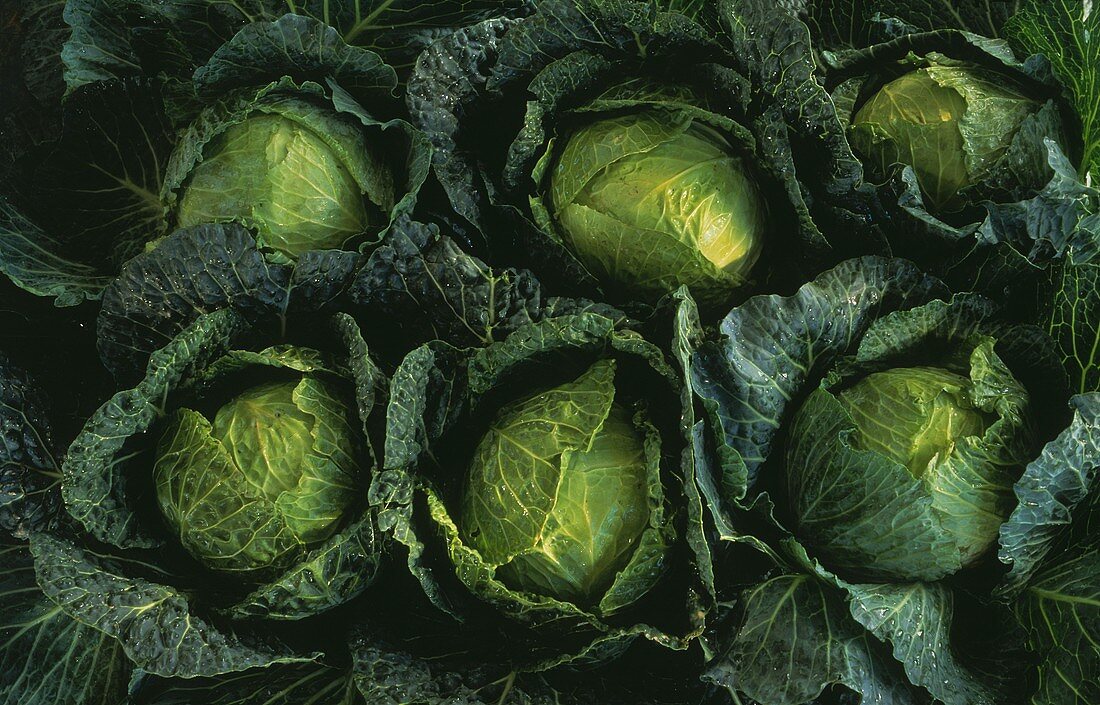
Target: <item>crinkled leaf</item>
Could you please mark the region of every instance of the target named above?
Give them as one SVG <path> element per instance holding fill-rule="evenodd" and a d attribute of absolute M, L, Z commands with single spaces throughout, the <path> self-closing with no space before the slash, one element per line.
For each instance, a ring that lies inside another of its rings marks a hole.
<path fill-rule="evenodd" d="M 903 0 L 815 0 L 806 4 L 806 18 L 814 33 L 815 38 L 826 49 L 858 48 L 905 33 L 949 29 L 963 30 L 988 37 L 1004 37 L 1006 21 L 1016 13 L 1023 4 L 1022 0 L 917 0 L 910 2 Z"/>
<path fill-rule="evenodd" d="M 253 236 L 243 227 L 233 224 L 212 224 L 183 229 L 160 241 L 156 248 L 131 260 L 105 290 L 97 327 L 100 356 L 121 381 L 140 373 L 152 352 L 166 345 L 203 313 L 221 308 L 232 308 L 252 320 L 262 314 L 276 314 L 286 309 L 289 292 L 289 267 L 268 263 L 258 250 Z"/>
<path fill-rule="evenodd" d="M 218 572 L 240 575 L 257 568 L 283 567 L 303 554 L 305 539 L 298 535 L 288 516 L 298 513 L 292 503 L 300 497 L 299 486 L 292 486 L 274 497 L 263 491 L 265 477 L 274 473 L 259 474 L 255 465 L 267 470 L 269 456 L 260 450 L 258 442 L 266 427 L 251 422 L 247 427 L 251 434 L 239 433 L 230 447 L 214 435 L 210 422 L 201 414 L 182 407 L 169 416 L 157 449 L 157 462 L 153 469 L 158 505 L 180 545 L 206 565 Z M 262 403 L 296 426 L 304 420 L 294 405 L 265 399 Z M 327 512 L 318 514 L 317 521 L 328 523 L 338 508 L 330 505 Z M 243 468 L 238 466 L 243 455 L 232 451 L 246 451 L 245 459 L 250 462 Z M 288 449 L 280 448 L 273 454 L 278 458 L 286 457 Z M 305 464 L 304 453 L 296 453 L 298 463 Z M 283 508 L 282 499 L 287 496 L 291 507 Z M 335 484 L 333 490 L 345 489 Z"/>
<path fill-rule="evenodd" d="M 484 178 L 477 169 L 467 168 L 477 159 L 468 147 L 459 145 L 458 131 L 460 127 L 458 115 L 437 105 L 440 96 L 453 92 L 456 104 L 465 105 L 476 100 L 488 79 L 488 68 L 495 59 L 500 41 L 514 22 L 506 19 L 491 19 L 456 32 L 451 37 L 434 42 L 418 57 L 416 69 L 409 80 L 406 99 L 412 119 L 426 134 L 434 147 L 433 170 L 445 189 L 455 211 L 471 223 L 477 224 L 491 208 L 484 185 Z"/>
<path fill-rule="evenodd" d="M 363 705 L 363 701 L 355 687 L 350 669 L 332 667 L 319 664 L 279 664 L 272 666 L 206 678 L 177 678 L 161 680 L 145 687 L 140 695 L 125 703 L 128 705 L 193 705 L 200 702 L 206 705 L 294 705 L 307 702 L 313 705 Z"/>
<path fill-rule="evenodd" d="M 1079 505 L 1059 552 L 1050 556 L 1032 579 L 1016 604 L 1017 615 L 1029 633 L 1029 644 L 1039 658 L 1037 691 L 1030 697 L 1032 705 L 1055 703 L 1070 705 L 1086 705 L 1100 698 L 1100 568 L 1100 543 L 1097 539 L 1100 519 L 1100 502 L 1094 486 L 1087 503 Z"/>
<path fill-rule="evenodd" d="M 5 566 L 0 575 L 0 658 L 0 702 L 30 705 L 51 705 L 64 702 L 68 705 L 114 705 L 124 698 L 132 667 L 118 641 L 107 634 L 74 618 L 43 594 L 35 580 L 34 565 L 30 550 L 23 544 L 0 544 L 0 561 Z"/>
<path fill-rule="evenodd" d="M 381 538 L 377 533 L 374 515 L 365 512 L 364 516 L 345 529 L 326 540 L 324 544 L 310 552 L 304 559 L 273 580 L 258 587 L 229 610 L 237 619 L 250 617 L 291 620 L 309 617 L 345 603 L 359 595 L 374 581 L 380 567 L 381 557 Z"/>
<path fill-rule="evenodd" d="M 1018 11 L 1022 0 L 918 0 L 912 3 L 901 0 L 871 0 L 867 4 L 870 10 L 883 16 L 900 18 L 912 27 L 926 31 L 945 29 L 958 29 L 989 37 L 1003 37 L 1005 22 Z"/>
<path fill-rule="evenodd" d="M 1059 78 L 1067 87 L 1073 99 L 1081 124 L 1081 137 L 1084 148 L 1080 170 L 1082 175 L 1092 173 L 1094 180 L 1100 167 L 1100 15 L 1095 6 L 1072 0 L 1016 0 L 1020 8 L 1006 27 L 1009 36 L 1028 51 L 1045 55 L 1050 61 Z"/>
<path fill-rule="evenodd" d="M 272 22 L 254 22 L 246 25 L 215 52 L 205 64 L 196 71 L 194 79 L 199 94 L 216 97 L 234 88 L 267 84 L 284 76 L 291 76 L 297 81 L 331 79 L 358 99 L 369 105 L 372 99 L 386 101 L 397 84 L 397 77 L 393 69 L 382 61 L 375 52 L 347 45 L 335 28 L 308 16 L 288 14 Z"/>
<path fill-rule="evenodd" d="M 128 658 L 145 672 L 163 676 L 208 676 L 275 664 L 312 661 L 318 656 L 299 655 L 282 645 L 270 643 L 220 627 L 195 612 L 186 592 L 133 575 L 141 571 L 160 572 L 151 566 L 143 567 L 136 561 L 102 556 L 67 539 L 46 534 L 34 534 L 31 543 L 39 583 L 45 593 L 74 619 L 119 641 Z"/>
<path fill-rule="evenodd" d="M 1000 529 L 999 558 L 1010 570 L 996 590 L 1002 598 L 1017 595 L 1051 551 L 1071 520 L 1077 507 L 1091 494 L 1095 493 L 1100 482 L 1100 394 L 1091 393 L 1073 397 L 1071 401 L 1074 412 L 1072 420 L 1059 436 L 1046 445 L 1039 456 L 1027 467 L 1014 487 L 1018 503 L 1014 511 Z"/>
<path fill-rule="evenodd" d="M 465 641 L 498 638 L 492 633 L 485 634 L 466 627 L 448 653 L 449 660 L 430 657 L 408 649 L 393 641 L 380 628 L 359 629 L 351 641 L 354 680 L 367 703 L 386 705 L 601 705 L 697 705 L 706 696 L 698 681 L 685 674 L 678 674 L 654 688 L 649 679 L 632 677 L 637 674 L 622 670 L 610 674 L 603 670 L 586 669 L 583 676 L 558 678 L 512 671 L 508 666 L 486 660 Z M 429 636 L 440 641 L 453 638 L 453 632 L 444 630 Z"/>
<path fill-rule="evenodd" d="M 378 52 L 388 61 L 407 65 L 419 50 L 436 35 L 487 17 L 513 12 L 523 7 L 523 2 L 504 0 L 449 0 L 441 3 L 418 0 L 309 0 L 289 3 L 284 0 L 245 0 L 228 4 L 211 0 L 76 0 L 66 8 L 66 20 L 74 27 L 73 37 L 65 46 L 66 81 L 72 89 L 91 82 L 129 76 L 165 73 L 171 80 L 184 81 L 220 47 L 251 22 L 273 22 L 290 12 L 333 27 L 343 42 Z"/>
<path fill-rule="evenodd" d="M 510 269 L 497 272 L 480 260 L 465 253 L 449 238 L 441 234 L 437 227 L 404 220 L 395 225 L 358 275 L 352 296 L 360 303 L 390 316 L 415 339 L 438 338 L 459 346 L 486 344 L 519 323 L 534 320 L 541 303 L 541 292 L 537 281 L 527 271 Z"/>
<path fill-rule="evenodd" d="M 24 540 L 31 532 L 48 527 L 55 522 L 60 505 L 60 471 L 54 458 L 49 418 L 50 404 L 41 389 L 27 373 L 13 366 L 0 354 L 0 529 Z"/>
<path fill-rule="evenodd" d="M 424 556 L 426 548 L 414 524 L 413 511 L 417 481 L 406 469 L 432 456 L 432 450 L 443 434 L 449 431 L 469 409 L 469 382 L 465 375 L 465 353 L 444 343 L 429 343 L 409 352 L 393 375 L 386 419 L 385 453 L 382 468 L 372 479 L 368 495 L 371 506 L 377 506 L 379 528 L 407 547 L 409 570 L 419 579 L 432 603 L 452 615 L 455 611 L 447 594 L 437 589 L 432 570 Z"/>
<path fill-rule="evenodd" d="M 437 227 L 399 218 L 358 275 L 351 295 L 356 302 L 369 308 L 401 330 L 405 338 L 417 341 L 437 339 L 459 346 L 487 344 L 503 338 L 522 325 L 547 317 L 590 311 L 618 320 L 624 315 L 608 306 L 583 299 L 566 299 L 546 296 L 539 282 L 526 269 L 497 269 L 464 251 L 449 237 L 441 233 Z"/>
<path fill-rule="evenodd" d="M 767 705 L 799 705 L 813 701 L 831 683 L 841 684 L 861 695 L 862 702 L 886 705 L 915 705 L 924 701 L 918 691 L 907 683 L 897 664 L 892 662 L 883 645 L 873 639 L 848 613 L 836 594 L 809 575 L 780 575 L 745 591 L 741 597 L 743 614 L 735 635 L 716 660 L 709 665 L 705 678 Z"/>

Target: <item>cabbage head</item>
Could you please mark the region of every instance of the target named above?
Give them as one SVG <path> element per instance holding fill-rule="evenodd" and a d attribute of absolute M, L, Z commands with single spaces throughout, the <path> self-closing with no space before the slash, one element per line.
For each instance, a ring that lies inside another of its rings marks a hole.
<path fill-rule="evenodd" d="M 654 300 L 683 284 L 705 297 L 746 285 L 765 243 L 769 212 L 751 168 L 722 133 L 698 119 L 681 119 L 666 111 L 652 110 L 602 119 L 578 129 L 569 136 L 550 177 L 552 212 L 564 237 L 582 263 L 598 277 L 630 295 Z"/>
<path fill-rule="evenodd" d="M 261 245 L 285 259 L 294 260 L 306 251 L 340 249 L 370 230 L 383 228 L 395 203 L 395 177 L 384 158 L 378 135 L 319 101 L 275 93 L 229 107 L 220 104 L 208 109 L 188 131 L 170 160 L 164 197 L 178 227 L 224 222 L 240 222 L 254 230 Z"/>
<path fill-rule="evenodd" d="M 279 567 L 303 557 L 308 549 L 329 538 L 339 527 L 354 498 L 358 470 L 348 408 L 331 384 L 318 377 L 307 375 L 296 381 L 273 382 L 250 388 L 221 407 L 210 422 L 202 413 L 188 408 L 176 409 L 158 445 L 154 476 L 157 499 L 162 513 L 184 547 L 204 565 L 223 572 L 244 573 Z"/>
<path fill-rule="evenodd" d="M 893 581 L 936 580 L 976 564 L 989 552 L 1014 505 L 1013 484 L 1031 458 L 1032 434 L 1029 394 L 996 353 L 993 338 L 983 338 L 958 357 L 928 365 L 883 368 L 869 374 L 834 372 L 812 392 L 792 419 L 786 457 L 786 470 L 790 504 L 799 536 L 822 552 L 828 566 L 868 578 Z"/>
<path fill-rule="evenodd" d="M 702 515 L 702 500 L 694 493 L 695 465 L 685 431 L 693 425 L 693 408 L 681 377 L 658 345 L 601 313 L 588 310 L 525 323 L 488 346 L 457 348 L 435 340 L 408 353 L 393 375 L 387 419 L 386 467 L 374 476 L 367 496 L 396 541 L 407 547 L 408 568 L 434 606 L 473 627 L 479 624 L 508 630 L 511 669 L 541 669 L 549 661 L 593 665 L 617 656 L 643 636 L 670 649 L 684 649 L 703 632 L 714 592 L 710 572 L 694 567 L 710 560 L 702 525 L 685 519 Z"/>
<path fill-rule="evenodd" d="M 646 446 L 648 426 L 642 413 L 635 415 L 615 400 L 613 360 L 601 360 L 574 381 L 504 407 L 479 444 L 472 460 L 459 525 L 466 543 L 476 549 L 487 564 L 495 566 L 496 576 L 512 589 L 531 592 L 588 607 L 599 603 L 622 570 L 630 564 L 651 517 L 647 495 L 650 471 Z"/>
<path fill-rule="evenodd" d="M 1037 113 L 1043 105 L 1006 76 L 973 66 L 931 64 L 905 73 L 881 86 L 856 112 L 852 120 L 851 139 L 853 148 L 866 160 L 873 176 L 884 178 L 896 164 L 912 166 L 929 210 L 935 214 L 960 211 L 968 202 L 965 191 L 989 178 L 994 167 L 1014 143 L 1026 118 Z M 1015 174 L 1030 185 L 1041 185 L 1044 173 L 1041 162 L 1032 172 Z"/>

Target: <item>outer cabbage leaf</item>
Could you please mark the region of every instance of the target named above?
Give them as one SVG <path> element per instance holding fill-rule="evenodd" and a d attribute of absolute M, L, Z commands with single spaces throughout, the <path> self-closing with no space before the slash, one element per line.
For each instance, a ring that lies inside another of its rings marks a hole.
<path fill-rule="evenodd" d="M 371 584 L 381 568 L 382 542 L 373 514 L 367 514 L 340 532 L 300 562 L 274 580 L 259 586 L 228 610 L 232 616 L 241 619 L 249 617 L 289 620 L 303 619 L 343 603 L 365 591 Z"/>
<path fill-rule="evenodd" d="M 50 420 L 50 404 L 44 393 L 29 375 L 0 356 L 0 482 L 0 530 L 24 540 L 31 532 L 52 526 L 56 521 L 60 503 L 60 472 L 55 459 Z"/>
<path fill-rule="evenodd" d="M 357 275 L 351 293 L 352 300 L 378 319 L 376 326 L 394 326 L 396 336 L 418 344 L 430 340 L 442 340 L 461 347 L 489 344 L 501 340 L 520 326 L 545 318 L 589 311 L 626 323 L 625 315 L 609 306 L 585 300 L 549 296 L 529 270 L 490 267 L 486 262 L 467 253 L 438 226 L 402 219 L 394 225 Z"/>
<path fill-rule="evenodd" d="M 1019 9 L 1006 28 L 1007 34 L 1027 51 L 1042 54 L 1050 60 L 1057 75 L 1070 92 L 1080 120 L 1084 150 L 1080 161 L 1082 174 L 1097 179 L 1100 166 L 1100 100 L 1100 17 L 1093 6 L 1091 13 L 1085 4 L 1064 0 L 1042 3 L 1031 0 L 1021 0 Z"/>
<path fill-rule="evenodd" d="M 35 576 L 33 559 L 26 545 L 0 541 L 0 559 L 5 567 L 0 579 L 0 642 L 4 647 L 0 652 L 0 702 L 34 705 L 63 702 L 75 705 L 106 705 L 117 703 L 124 697 L 132 668 L 119 643 L 107 634 L 86 623 L 73 618 L 39 589 Z"/>
<path fill-rule="evenodd" d="M 894 705 L 917 704 L 924 700 L 915 688 L 907 684 L 896 663 L 891 663 L 889 655 L 847 612 L 838 596 L 811 576 L 788 574 L 769 579 L 745 591 L 742 597 L 743 618 L 735 636 L 712 663 L 704 677 L 759 702 L 771 705 L 799 705 L 813 701 L 831 683 L 841 684 L 862 695 L 863 701 Z"/>
<path fill-rule="evenodd" d="M 999 559 L 1010 568 L 996 591 L 999 597 L 1010 597 L 1019 593 L 1051 552 L 1057 548 L 1057 542 L 1074 515 L 1096 489 L 1100 474 L 1100 395 L 1092 393 L 1072 397 L 1073 418 L 1064 430 L 1044 447 L 1041 453 L 1026 469 L 1013 488 L 1019 504 L 1001 529 Z"/>
<path fill-rule="evenodd" d="M 214 705 L 291 705 L 295 703 L 307 702 L 317 705 L 362 705 L 363 701 L 354 685 L 350 669 L 344 669 L 318 664 L 281 664 L 213 677 L 158 679 L 144 684 L 140 695 L 125 701 L 125 705 L 191 705 L 198 702 Z"/>
<path fill-rule="evenodd" d="M 881 698 L 885 702 L 927 702 L 928 696 L 912 686 L 926 689 L 938 702 L 999 704 L 1021 689 L 1029 658 L 1012 647 L 1020 641 L 1020 635 L 1011 632 L 1012 618 L 1001 610 L 989 610 L 971 601 L 959 606 L 965 595 L 950 590 L 943 583 L 900 583 L 892 584 L 850 583 L 838 577 L 807 553 L 797 539 L 779 524 L 768 494 L 761 494 L 743 512 L 730 515 L 738 529 L 721 537 L 732 545 L 747 544 L 779 564 L 783 572 L 796 571 L 790 580 L 809 580 L 810 590 L 821 594 L 821 602 L 847 602 L 847 609 L 839 614 L 853 619 L 866 633 L 854 643 L 844 638 L 843 621 L 829 620 L 831 629 L 815 625 L 814 608 L 821 603 L 812 602 L 808 610 L 799 610 L 791 626 L 794 634 L 810 633 L 826 640 L 823 647 L 793 639 L 788 656 L 797 658 L 806 654 L 828 655 L 830 659 L 811 661 L 806 671 L 819 689 L 826 682 L 840 682 L 866 697 Z M 787 684 L 786 678 L 727 669 L 740 667 L 739 659 L 762 648 L 759 634 L 743 634 L 740 629 L 751 624 L 763 628 L 776 623 L 765 620 L 756 622 L 735 622 L 734 630 L 718 641 L 722 656 L 711 665 L 712 672 L 737 674 L 738 680 L 725 685 L 781 689 Z M 963 614 L 982 638 L 970 640 L 958 637 L 956 614 Z M 788 602 L 775 598 L 768 604 L 783 610 Z M 760 585 L 750 585 L 745 594 L 764 599 L 754 592 Z M 803 604 L 795 593 L 786 598 L 793 605 Z M 869 635 L 875 638 L 866 642 L 868 651 L 858 647 Z M 828 664 L 835 670 L 831 676 L 821 670 Z M 838 615 L 825 608 L 826 615 Z"/>
<path fill-rule="evenodd" d="M 367 702 L 396 703 L 415 705 L 497 705 L 502 702 L 526 705 L 662 705 L 686 705 L 699 702 L 709 696 L 691 676 L 675 678 L 657 688 L 646 688 L 645 680 L 625 672 L 615 672 L 606 677 L 598 671 L 586 671 L 586 677 L 555 677 L 542 674 L 509 673 L 488 663 L 476 661 L 461 669 L 449 670 L 435 661 L 396 649 L 370 630 L 362 630 L 352 641 L 352 651 L 356 682 Z"/>
<path fill-rule="evenodd" d="M 0 70 L 5 88 L 5 98 L 0 109 L 0 271 L 24 288 L 43 296 L 60 296 L 60 301 L 66 305 L 78 303 L 86 297 L 93 298 L 106 282 L 98 280 L 96 271 L 74 259 L 41 230 L 14 196 L 14 192 L 26 178 L 27 167 L 40 163 L 61 134 L 63 113 L 61 99 L 64 89 L 60 50 L 72 32 L 62 19 L 63 5 L 45 0 L 30 0 L 22 3 L 8 3 L 0 11 L 0 23 L 4 28 L 4 49 L 0 54 Z"/>
<path fill-rule="evenodd" d="M 858 48 L 889 40 L 898 36 L 919 31 L 929 32 L 949 29 L 960 30 L 987 37 L 1001 38 L 1006 35 L 1006 23 L 1023 5 L 1023 0 L 916 0 L 912 2 L 901 0 L 816 0 L 806 4 L 803 15 L 812 32 L 816 45 L 828 50 Z"/>
<path fill-rule="evenodd" d="M 1096 247 L 1100 240 L 1100 213 L 1093 213 L 1083 220 L 1065 256 L 1053 261 L 1039 280 L 1037 318 L 1047 329 L 1058 345 L 1066 368 L 1071 378 L 1071 387 L 1080 394 L 1100 390 L 1100 326 L 1097 308 L 1100 304 L 1097 284 L 1100 277 L 1100 261 Z"/>
<path fill-rule="evenodd" d="M 106 558 L 65 538 L 48 534 L 34 534 L 31 540 L 36 572 L 41 589 L 72 618 L 118 640 L 127 657 L 142 671 L 159 675 L 188 677 L 218 674 L 279 663 L 314 661 L 319 655 L 297 654 L 284 644 L 268 643 L 255 634 L 239 634 L 218 626 L 195 613 L 185 592 L 135 575 L 150 571 L 162 580 L 167 576 L 157 568 L 143 563 L 140 558 Z"/>
<path fill-rule="evenodd" d="M 1091 487 L 1087 500 L 1078 505 L 1072 515 L 1071 524 L 1060 538 L 1057 552 L 1052 552 L 1035 574 L 1015 605 L 1017 615 L 1028 631 L 1030 647 L 1039 655 L 1038 688 L 1031 698 L 1032 705 L 1052 702 L 1083 705 L 1100 697 L 1100 646 L 1100 546 L 1097 539 L 1097 522 L 1100 518 L 1100 504 L 1095 487 Z"/>
<path fill-rule="evenodd" d="M 310 311 L 321 313 L 357 306 L 379 342 L 391 341 L 395 348 L 437 339 L 462 346 L 486 344 L 502 338 L 520 326 L 546 317 L 591 311 L 627 324 L 626 316 L 608 305 L 547 295 L 540 283 L 527 270 L 497 269 L 465 252 L 437 226 L 420 223 L 400 217 L 368 258 L 345 250 L 308 252 L 291 265 L 269 261 L 259 250 L 255 237 L 239 224 L 207 225 L 180 230 L 160 241 L 156 248 L 131 260 L 105 291 L 97 325 L 100 356 L 120 381 L 135 381 L 153 351 L 167 344 L 202 313 L 230 307 L 251 323 Z"/>
<path fill-rule="evenodd" d="M 76 0 L 66 6 L 66 20 L 73 28 L 72 38 L 65 44 L 63 56 L 69 90 L 88 83 L 136 75 L 165 74 L 171 81 L 185 81 L 222 46 L 252 22 L 273 22 L 289 12 L 333 28 L 333 33 L 348 45 L 365 48 L 381 55 L 389 64 L 408 65 L 422 47 L 435 36 L 485 17 L 518 11 L 525 3 L 506 0 L 460 0 L 443 2 L 356 0 L 308 0 L 299 3 L 282 0 L 248 0 L 228 4 L 213 0 L 171 0 L 167 3 L 153 0 Z"/>
<path fill-rule="evenodd" d="M 206 225 L 177 231 L 160 242 L 156 248 L 131 260 L 105 291 L 98 322 L 98 343 L 101 359 L 121 381 L 128 381 L 142 373 L 151 353 L 166 346 L 204 312 L 230 307 L 249 320 L 287 311 L 294 288 L 291 282 L 301 280 L 294 271 L 316 261 L 307 256 L 300 259 L 295 267 L 268 262 L 260 252 L 252 235 L 243 226 L 231 225 Z M 318 269 L 314 282 L 323 281 L 325 288 L 340 290 L 341 282 L 349 277 L 358 258 L 354 253 L 332 253 Z"/>
<path fill-rule="evenodd" d="M 788 418 L 787 401 L 813 378 L 815 368 L 819 371 L 836 357 L 852 349 L 874 319 L 886 311 L 912 307 L 947 293 L 942 284 L 901 260 L 867 258 L 846 262 L 818 277 L 791 297 L 759 296 L 732 310 L 719 325 L 721 339 L 706 342 L 692 354 L 692 385 L 714 416 L 722 443 L 735 451 L 739 458 L 727 460 L 728 500 L 742 499 L 760 474 L 760 467 L 769 456 L 776 433 Z"/>
<path fill-rule="evenodd" d="M 139 691 L 126 705 L 185 705 L 200 701 L 212 705 L 288 705 L 306 701 L 320 705 L 361 705 L 365 703 L 416 705 L 497 705 L 503 701 L 530 705 L 585 705 L 604 704 L 683 705 L 698 701 L 702 691 L 685 678 L 679 689 L 663 693 L 646 692 L 617 680 L 605 682 L 603 678 L 561 679 L 550 682 L 539 675 L 509 674 L 508 669 L 479 660 L 478 644 L 451 644 L 450 659 L 441 660 L 415 651 L 382 626 L 368 622 L 352 629 L 348 639 L 350 648 L 348 663 L 336 666 L 317 664 L 279 664 L 211 678 L 146 678 Z M 437 624 L 423 622 L 419 635 L 441 640 L 456 637 L 456 631 L 439 630 Z M 480 639 L 486 636 L 466 630 L 462 634 Z M 455 660 L 455 645 L 463 653 Z"/>
<path fill-rule="evenodd" d="M 376 53 L 346 44 L 336 29 L 319 19 L 297 14 L 287 14 L 268 22 L 255 18 L 226 41 L 194 72 L 195 91 L 216 100 L 233 89 L 268 84 L 288 75 L 299 81 L 326 78 L 333 80 L 364 104 L 386 104 L 397 85 L 396 72 Z"/>

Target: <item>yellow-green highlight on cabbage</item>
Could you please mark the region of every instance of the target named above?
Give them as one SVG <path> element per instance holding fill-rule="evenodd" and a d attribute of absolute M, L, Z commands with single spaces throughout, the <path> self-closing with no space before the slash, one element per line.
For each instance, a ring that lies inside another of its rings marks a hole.
<path fill-rule="evenodd" d="M 685 284 L 704 302 L 728 298 L 728 294 L 749 282 L 768 235 L 768 208 L 753 173 L 720 132 L 698 120 L 677 118 L 663 111 L 652 110 L 598 120 L 570 134 L 550 175 L 551 212 L 566 240 L 583 264 L 602 280 L 625 293 L 653 301 Z"/>
<path fill-rule="evenodd" d="M 349 239 L 363 232 L 370 222 L 360 188 L 339 154 L 308 126 L 278 114 L 252 116 L 226 129 L 214 144 L 208 146 L 206 158 L 195 167 L 180 201 L 177 218 L 180 227 L 240 219 L 259 230 L 266 245 L 293 258 L 308 250 L 338 249 Z"/>
<path fill-rule="evenodd" d="M 215 570 L 240 574 L 277 568 L 303 556 L 307 550 L 335 533 L 356 494 L 358 472 L 353 431 L 347 419 L 347 407 L 329 383 L 309 375 L 299 380 L 266 384 L 247 390 L 220 408 L 211 422 L 199 412 L 182 407 L 173 414 L 157 447 L 154 477 L 157 500 L 164 517 L 187 551 L 202 563 Z"/>
<path fill-rule="evenodd" d="M 653 433 L 640 414 L 635 415 L 615 400 L 615 361 L 603 359 L 574 381 L 511 404 L 500 411 L 478 445 L 469 467 L 459 524 L 462 540 L 479 553 L 484 562 L 495 567 L 496 577 L 512 589 L 538 594 L 589 608 L 598 605 L 633 559 L 650 521 L 649 484 L 654 479 L 653 452 L 647 452 L 647 436 Z"/>
<path fill-rule="evenodd" d="M 811 392 L 791 420 L 785 459 L 789 506 L 800 538 L 815 549 L 824 565 L 862 579 L 893 582 L 934 581 L 978 564 L 990 551 L 1014 506 L 1013 485 L 1031 458 L 1034 437 L 1029 394 L 996 353 L 994 339 L 978 337 L 971 351 L 959 350 L 948 364 L 889 368 L 849 380 L 832 376 Z"/>
<path fill-rule="evenodd" d="M 944 369 L 931 367 L 894 368 L 872 374 L 836 396 L 856 425 L 853 446 L 877 452 L 902 464 L 916 477 L 920 477 L 939 460 L 952 452 L 956 443 L 967 437 L 982 435 L 992 420 L 988 415 L 975 408 L 967 396 L 972 384 L 969 379 Z"/>
<path fill-rule="evenodd" d="M 1041 102 L 1029 97 L 1008 78 L 979 68 L 933 64 L 902 74 L 879 88 L 854 115 L 850 131 L 851 146 L 868 162 L 874 177 L 883 178 L 897 164 L 912 166 L 930 212 L 951 212 L 961 210 L 966 204 L 964 190 L 983 181 L 989 170 L 1011 145 L 1023 121 L 1042 107 Z"/>

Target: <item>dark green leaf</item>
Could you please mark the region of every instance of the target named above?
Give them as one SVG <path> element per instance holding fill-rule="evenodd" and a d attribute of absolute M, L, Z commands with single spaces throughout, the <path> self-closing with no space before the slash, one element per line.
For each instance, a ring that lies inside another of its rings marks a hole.
<path fill-rule="evenodd" d="M 1061 550 L 1049 557 L 1022 594 L 1016 606 L 1018 616 L 1029 632 L 1031 649 L 1039 656 L 1038 689 L 1031 698 L 1031 705 L 1086 705 L 1100 699 L 1100 542 L 1097 538 L 1100 534 L 1100 495 L 1093 486 L 1088 502 L 1080 505 L 1062 542 Z"/>
<path fill-rule="evenodd" d="M 50 404 L 36 382 L 25 372 L 13 366 L 0 354 L 0 529 L 24 540 L 30 533 L 50 526 L 55 522 L 60 505 L 60 471 L 55 460 L 49 418 Z"/>
<path fill-rule="evenodd" d="M 215 625 L 195 612 L 186 592 L 139 577 L 129 577 L 138 569 L 160 574 L 159 570 L 150 565 L 142 568 L 139 561 L 105 557 L 64 538 L 41 533 L 32 535 L 31 548 L 39 583 L 46 594 L 72 618 L 118 640 L 129 659 L 143 671 L 157 675 L 191 677 L 222 674 L 258 666 L 316 660 L 317 655 L 300 655 L 277 643 L 267 643 L 249 635 L 241 635 Z"/>
<path fill-rule="evenodd" d="M 0 561 L 5 567 L 0 576 L 0 702 L 24 705 L 114 705 L 124 698 L 132 667 L 119 643 L 106 633 L 74 618 L 43 594 L 35 580 L 34 565 L 30 550 L 23 544 L 2 544 L 0 548 Z"/>
<path fill-rule="evenodd" d="M 312 705 L 363 705 L 362 699 L 354 685 L 349 669 L 340 669 L 317 664 L 280 664 L 211 678 L 177 678 L 158 681 L 148 686 L 138 695 L 126 701 L 125 705 L 194 705 L 199 702 L 208 705 L 299 705 L 306 702 Z"/>
<path fill-rule="evenodd" d="M 707 670 L 706 678 L 767 705 L 800 705 L 813 701 L 831 683 L 843 684 L 863 697 L 863 701 L 892 705 L 915 705 L 924 701 L 919 691 L 906 683 L 898 665 L 891 662 L 882 645 L 853 620 L 836 594 L 809 575 L 782 575 L 759 584 L 742 595 L 743 617 L 734 638 Z"/>
<path fill-rule="evenodd" d="M 68 512 L 99 540 L 122 547 L 152 547 L 162 542 L 156 535 L 161 529 L 139 521 L 135 503 L 129 493 L 133 482 L 130 465 L 144 466 L 146 474 L 151 471 L 152 459 L 148 454 L 139 454 L 137 458 L 129 457 L 123 448 L 132 435 L 146 433 L 163 413 L 159 405 L 180 382 L 190 377 L 226 352 L 234 335 L 244 327 L 244 321 L 231 310 L 222 310 L 199 319 L 151 357 L 145 380 L 135 388 L 117 393 L 99 409 L 73 443 L 63 464 L 64 477 L 63 494 Z"/>
<path fill-rule="evenodd" d="M 1090 393 L 1073 397 L 1071 401 L 1074 412 L 1072 420 L 1059 436 L 1044 447 L 1040 456 L 1027 467 L 1014 488 L 1019 504 L 1001 529 L 999 559 L 1011 568 L 996 592 L 1000 597 L 1017 595 L 1051 551 L 1055 549 L 1059 538 L 1071 521 L 1077 508 L 1090 494 L 1094 494 L 1100 481 L 1100 394 Z"/>
<path fill-rule="evenodd" d="M 1100 167 L 1100 12 L 1083 0 L 1018 0 L 1016 4 L 1022 6 L 1007 27 L 1008 35 L 1028 51 L 1045 55 L 1050 61 L 1059 78 L 1068 88 L 1080 119 L 1084 149 L 1080 163 L 1082 176 L 1092 173 L 1094 180 Z"/>

